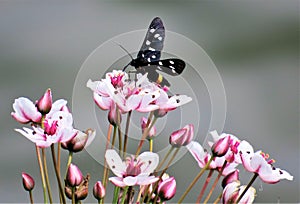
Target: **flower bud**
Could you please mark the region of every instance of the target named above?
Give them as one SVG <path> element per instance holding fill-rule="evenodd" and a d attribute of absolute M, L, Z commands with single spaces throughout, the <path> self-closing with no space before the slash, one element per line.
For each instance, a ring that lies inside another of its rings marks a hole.
<path fill-rule="evenodd" d="M 232 172 L 225 176 L 222 182 L 222 186 L 224 189 L 226 185 L 232 182 L 240 180 L 239 179 L 239 171 L 237 168 L 236 170 Z"/>
<path fill-rule="evenodd" d="M 93 194 L 96 199 L 99 200 L 103 198 L 104 198 L 106 191 L 104 187 L 101 182 L 102 181 L 97 181 L 94 186 L 93 189 Z"/>
<path fill-rule="evenodd" d="M 176 181 L 174 177 L 170 177 L 164 180 L 159 184 L 158 189 L 157 191 L 160 198 L 164 201 L 172 199 L 175 195 L 176 191 Z"/>
<path fill-rule="evenodd" d="M 36 104 L 38 111 L 44 115 L 50 112 L 50 111 L 52 107 L 52 98 L 51 89 L 47 89 L 43 96 L 38 100 Z"/>
<path fill-rule="evenodd" d="M 114 126 L 118 124 L 118 117 L 120 121 L 119 121 L 121 124 L 121 117 L 122 119 L 121 114 L 119 110 L 117 115 L 117 112 L 116 105 L 112 105 L 110 110 L 109 111 L 108 116 L 108 120 L 110 123 L 111 124 Z"/>
<path fill-rule="evenodd" d="M 173 132 L 170 137 L 169 139 L 169 143 L 174 147 L 178 147 L 185 146 L 189 144 L 193 138 L 194 132 L 194 126 L 192 124 L 188 124 L 183 128 Z"/>
<path fill-rule="evenodd" d="M 82 151 L 85 146 L 86 146 L 88 139 L 93 138 L 95 135 L 95 130 L 89 129 L 88 129 L 84 132 L 78 130 L 75 137 L 74 137 L 70 140 L 66 142 L 62 143 L 61 142 L 62 148 L 67 149 L 71 152 L 78 152 Z"/>
<path fill-rule="evenodd" d="M 154 125 L 148 133 L 147 138 L 148 139 L 150 139 L 156 135 L 156 128 Z M 141 123 L 142 133 L 144 133 L 144 131 L 146 128 L 147 122 L 147 118 L 143 117 L 141 119 Z"/>
<path fill-rule="evenodd" d="M 77 201 L 82 200 L 86 198 L 88 194 L 88 186 L 90 177 L 89 173 L 80 184 L 81 185 L 76 186 L 75 189 L 75 200 Z M 66 183 L 65 189 L 65 193 L 68 198 L 71 199 L 72 199 L 72 187 L 70 186 Z"/>
<path fill-rule="evenodd" d="M 230 137 L 229 135 L 224 137 L 219 139 L 219 140 L 215 142 L 211 148 L 213 155 L 213 156 L 220 157 L 224 156 L 227 152 L 229 148 L 230 144 L 229 141 L 230 143 Z"/>
<path fill-rule="evenodd" d="M 73 187 L 77 186 L 82 182 L 83 178 L 82 172 L 80 170 L 76 165 L 74 165 L 71 163 L 69 167 L 67 172 L 66 181 L 69 186 Z"/>
<path fill-rule="evenodd" d="M 26 191 L 31 191 L 34 187 L 35 183 L 34 180 L 29 174 L 22 172 L 22 176 L 23 186 Z"/>

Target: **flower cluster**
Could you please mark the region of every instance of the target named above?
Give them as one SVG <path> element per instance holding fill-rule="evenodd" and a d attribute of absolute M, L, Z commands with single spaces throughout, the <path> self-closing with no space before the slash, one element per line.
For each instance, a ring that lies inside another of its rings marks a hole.
<path fill-rule="evenodd" d="M 223 203 L 252 203 L 254 200 L 256 190 L 251 185 L 254 181 L 256 177 L 260 177 L 261 180 L 266 183 L 273 184 L 278 182 L 283 179 L 292 180 L 294 178 L 287 171 L 273 167 L 274 160 L 270 159 L 268 154 L 265 154 L 260 151 L 254 152 L 254 150 L 250 143 L 245 140 L 241 141 L 235 136 L 231 134 L 223 133 L 220 136 L 216 131 L 212 131 L 211 134 L 214 142 L 209 142 L 212 154 L 209 154 L 199 143 L 194 141 L 187 145 L 188 149 L 197 162 L 200 168 L 219 171 L 219 175 L 223 175 L 224 177 L 222 184 L 224 189 L 222 199 Z M 238 165 L 242 165 L 245 170 L 254 174 L 253 178 L 247 186 L 240 186 Z"/>
<path fill-rule="evenodd" d="M 207 203 L 219 180 L 223 176 L 222 182 L 223 192 L 215 202 L 230 203 L 253 203 L 256 191 L 251 185 L 258 176 L 263 182 L 273 184 L 283 179 L 291 180 L 294 178 L 287 171 L 274 167 L 274 160 L 270 159 L 268 154 L 254 150 L 250 143 L 231 134 L 224 133 L 220 135 L 215 131 L 211 131 L 212 141 L 208 143 L 212 152 L 207 152 L 200 143 L 194 140 L 194 124 L 188 124 L 170 133 L 170 137 L 166 138 L 169 142 L 169 151 L 160 159 L 158 154 L 152 151 L 156 138 L 160 136 L 154 124 L 169 112 L 193 100 L 185 95 L 169 95 L 169 87 L 162 87 L 156 83 L 149 81 L 146 74 L 137 74 L 136 80 L 131 80 L 125 72 L 115 70 L 106 74 L 105 78 L 98 81 L 88 80 L 86 85 L 93 91 L 93 98 L 98 107 L 103 110 L 108 110 L 108 127 L 105 153 L 104 157 L 105 161 L 102 180 L 98 180 L 93 187 L 93 194 L 98 203 L 103 203 L 107 193 L 106 189 L 109 184 L 114 186 L 114 190 L 112 203 L 164 203 L 174 198 L 177 191 L 176 176 L 169 176 L 167 172 L 170 165 L 181 148 L 187 148 L 198 164 L 201 170 L 177 202 L 181 203 L 195 184 L 205 171 L 209 171 L 207 178 L 195 203 L 202 203 L 202 198 L 214 172 L 219 173 L 203 203 Z M 13 105 L 14 112 L 10 113 L 17 122 L 31 126 L 15 130 L 35 143 L 43 189 L 44 203 L 53 203 L 51 188 L 48 176 L 45 148 L 51 147 L 51 153 L 59 191 L 59 199 L 60 203 L 66 203 L 66 197 L 74 203 L 78 203 L 87 198 L 90 174 L 84 177 L 82 171 L 72 162 L 73 154 L 81 151 L 92 142 L 97 133 L 90 128 L 83 132 L 73 127 L 73 117 L 67 106 L 67 101 L 62 99 L 52 102 L 52 94 L 49 88 L 40 99 L 34 102 L 24 97 L 17 98 Z M 141 118 L 141 132 L 133 134 L 140 134 L 140 139 L 135 154 L 127 154 L 127 146 L 132 111 L 139 112 L 146 115 Z M 32 190 L 35 184 L 34 179 L 28 174 L 23 172 L 22 177 L 24 189 L 29 192 L 31 204 L 33 202 Z M 253 174 L 252 180 L 246 185 L 242 185 L 238 175 L 240 167 Z M 68 150 L 69 155 L 65 170 L 65 177 L 61 178 L 61 165 L 60 152 L 61 148 Z M 123 115 L 127 115 L 125 129 L 123 132 L 121 125 Z M 149 143 L 148 149 L 145 145 L 145 141 Z M 109 171 L 115 175 L 110 177 Z M 118 146 L 115 144 L 118 139 Z M 142 151 L 145 147 L 147 151 Z"/>

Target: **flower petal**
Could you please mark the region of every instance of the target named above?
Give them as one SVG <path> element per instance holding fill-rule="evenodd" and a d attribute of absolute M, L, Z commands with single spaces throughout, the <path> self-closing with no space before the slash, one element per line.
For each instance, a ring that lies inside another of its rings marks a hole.
<path fill-rule="evenodd" d="M 148 175 L 154 171 L 158 165 L 159 161 L 159 157 L 158 154 L 151 152 L 144 152 L 138 156 L 137 159 L 137 160 L 142 162 L 143 163 L 140 168 L 141 168 L 141 170 L 142 174 L 146 174 Z"/>
<path fill-rule="evenodd" d="M 122 161 L 122 160 L 119 155 L 116 151 L 112 149 L 108 149 L 105 154 L 105 158 L 107 163 L 111 170 L 116 176 L 121 177 L 123 176 L 124 172 L 126 172 L 126 166 Z"/>
<path fill-rule="evenodd" d="M 136 185 L 138 180 L 137 177 L 129 176 L 128 176 L 124 178 L 123 181 L 126 186 L 132 186 Z"/>
<path fill-rule="evenodd" d="M 127 185 L 123 182 L 123 178 L 117 177 L 110 177 L 109 180 L 110 181 L 115 185 L 119 187 L 124 187 Z"/>

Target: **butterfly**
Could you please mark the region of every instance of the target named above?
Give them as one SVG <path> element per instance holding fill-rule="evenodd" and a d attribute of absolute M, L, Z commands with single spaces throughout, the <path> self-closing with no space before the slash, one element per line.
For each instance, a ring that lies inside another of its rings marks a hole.
<path fill-rule="evenodd" d="M 150 24 L 144 40 L 142 44 L 141 48 L 137 55 L 137 58 L 131 60 L 124 68 L 123 71 L 130 65 L 135 67 L 137 73 L 141 73 L 143 74 L 148 73 L 148 79 L 153 82 L 155 82 L 163 86 L 170 86 L 170 83 L 162 75 L 157 72 L 158 71 L 174 76 L 178 75 L 182 73 L 185 67 L 185 63 L 182 59 L 172 58 L 160 60 L 161 52 L 163 48 L 165 36 L 165 29 L 162 21 L 159 17 L 155 17 Z"/>

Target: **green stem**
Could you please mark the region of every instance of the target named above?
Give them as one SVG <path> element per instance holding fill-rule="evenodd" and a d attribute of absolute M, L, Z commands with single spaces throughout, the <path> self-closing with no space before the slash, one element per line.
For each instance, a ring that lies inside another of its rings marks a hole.
<path fill-rule="evenodd" d="M 150 138 L 149 141 L 149 151 L 152 152 L 153 152 L 153 138 Z"/>
<path fill-rule="evenodd" d="M 165 156 L 156 169 L 156 172 L 158 172 L 165 162 L 169 156 L 170 154 L 174 149 L 174 148 L 172 145 L 169 150 Z"/>
<path fill-rule="evenodd" d="M 59 188 L 59 192 L 60 192 L 63 204 L 67 203 L 66 202 L 64 193 L 62 185 L 60 178 L 59 174 L 60 176 L 59 169 L 57 167 L 55 155 L 55 151 L 54 144 L 52 144 L 51 147 L 52 158 L 53 164 L 55 171 L 55 173 L 57 181 Z"/>
<path fill-rule="evenodd" d="M 32 190 L 29 191 L 30 203 L 33 204 L 34 203 L 33 199 Z"/>
<path fill-rule="evenodd" d="M 75 204 L 75 187 L 72 187 L 72 204 Z"/>
<path fill-rule="evenodd" d="M 66 180 L 68 170 L 70 165 L 72 161 L 73 153 L 72 151 L 69 151 L 68 159 L 66 168 L 65 177 L 64 177 Z"/>
<path fill-rule="evenodd" d="M 124 204 L 125 202 L 126 196 L 129 186 L 126 186 L 123 191 L 122 193 L 123 193 L 121 201 L 121 204 Z M 130 199 L 129 196 L 128 199 Z M 128 202 L 129 204 L 129 201 Z"/>
<path fill-rule="evenodd" d="M 112 203 L 115 204 L 117 204 L 119 194 L 120 188 L 120 187 L 115 186 L 114 191 L 114 195 Z"/>
<path fill-rule="evenodd" d="M 192 188 L 200 178 L 208 167 L 209 167 L 210 163 L 213 161 L 214 157 L 212 156 L 208 162 L 209 163 L 206 163 L 205 167 L 201 169 L 201 171 L 199 173 L 194 179 L 188 187 L 187 189 L 184 193 L 180 198 L 178 202 L 179 204 L 182 203 L 182 202 L 186 196 Z"/>
<path fill-rule="evenodd" d="M 47 190 L 49 199 L 49 201 L 51 204 L 53 203 L 52 199 L 52 195 L 51 190 L 49 179 L 47 167 L 47 162 L 45 153 L 45 149 L 43 147 L 42 149 L 42 153 L 43 163 L 43 167 L 45 178 Z"/>
<path fill-rule="evenodd" d="M 129 128 L 130 121 L 132 112 L 133 111 L 129 111 L 127 117 L 125 132 L 124 142 L 123 151 L 123 158 L 125 158 L 125 156 L 127 149 L 128 136 Z"/>
<path fill-rule="evenodd" d="M 254 175 L 244 190 L 235 203 L 239 203 L 239 202 L 245 194 L 247 191 L 252 185 L 255 180 L 258 176 L 257 172 L 256 174 L 255 172 Z"/>
<path fill-rule="evenodd" d="M 196 203 L 200 203 L 201 200 L 208 185 L 211 179 L 211 177 L 214 171 L 212 168 L 209 172 L 209 173 L 204 184 L 198 197 Z"/>
<path fill-rule="evenodd" d="M 104 188 L 106 188 L 106 186 L 108 175 L 107 177 L 108 173 L 108 168 L 107 163 L 104 157 L 104 168 L 103 175 L 102 179 Z M 107 136 L 105 151 L 108 149 L 109 144 L 111 136 L 112 128 L 113 126 L 110 124 L 108 129 Z M 104 201 L 105 197 L 102 199 L 101 199 L 100 203 L 104 203 Z"/>
<path fill-rule="evenodd" d="M 135 155 L 138 156 L 140 152 L 144 142 L 146 138 L 149 133 L 149 132 L 154 125 L 157 119 L 157 117 L 154 117 L 154 118 L 150 126 L 151 127 L 146 127 L 143 134 L 138 147 Z"/>
<path fill-rule="evenodd" d="M 213 184 L 209 193 L 203 203 L 206 204 L 211 196 L 213 191 L 214 191 L 215 188 L 219 180 L 222 175 L 222 173 L 225 167 L 226 167 L 227 162 L 226 159 L 220 171 L 219 172 L 219 173 Z"/>
<path fill-rule="evenodd" d="M 177 148 L 169 161 L 166 166 L 163 170 L 160 175 L 159 179 L 160 181 L 163 175 L 167 170 L 168 168 L 175 158 L 180 149 L 181 148 Z M 158 186 L 158 183 L 160 182 L 156 182 L 155 187 L 154 186 L 153 191 L 150 195 L 150 198 L 152 194 Z M 154 203 L 156 203 L 158 198 L 158 194 L 157 194 L 154 199 Z"/>
<path fill-rule="evenodd" d="M 39 166 L 41 177 L 42 182 L 43 190 L 44 203 L 47 203 L 46 186 L 45 181 L 44 169 L 43 171 L 42 161 L 40 153 L 40 148 L 37 146 L 36 145 L 36 150 L 37 158 Z"/>

